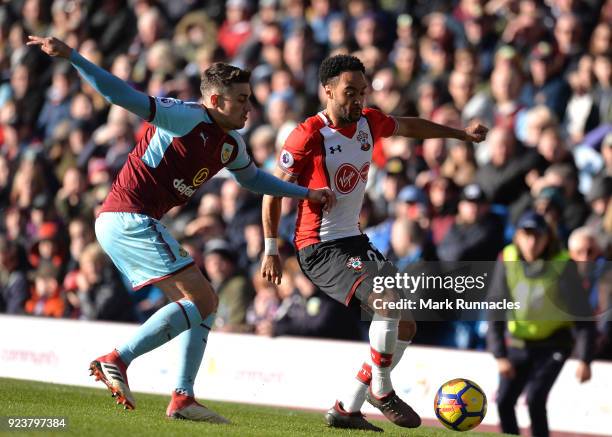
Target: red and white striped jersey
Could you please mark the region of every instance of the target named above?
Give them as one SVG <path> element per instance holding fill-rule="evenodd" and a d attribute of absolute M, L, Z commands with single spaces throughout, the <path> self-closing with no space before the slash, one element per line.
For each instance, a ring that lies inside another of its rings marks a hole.
<path fill-rule="evenodd" d="M 335 128 L 323 111 L 308 119 L 296 127 L 287 139 L 279 156 L 278 166 L 286 173 L 297 178 L 297 184 L 311 188 L 330 187 L 336 195 L 338 202 L 331 212 L 324 212 L 319 204 L 311 203 L 305 200 L 299 202 L 295 238 L 295 246 L 299 249 L 321 241 L 328 241 L 360 234 L 359 223 L 359 215 L 363 201 L 368 174 L 372 158 L 373 145 L 377 139 L 394 135 L 397 129 L 397 120 L 373 108 L 365 108 L 359 122 L 340 128 Z"/>

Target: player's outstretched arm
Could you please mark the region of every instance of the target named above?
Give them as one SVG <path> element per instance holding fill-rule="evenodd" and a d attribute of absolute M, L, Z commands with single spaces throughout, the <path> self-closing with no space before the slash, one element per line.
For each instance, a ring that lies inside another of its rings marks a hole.
<path fill-rule="evenodd" d="M 419 139 L 436 138 L 453 138 L 461 140 L 479 143 L 485 139 L 488 131 L 488 128 L 480 124 L 476 121 L 472 121 L 464 130 L 457 129 L 435 123 L 425 119 L 414 117 L 396 117 L 398 124 L 396 135 Z"/>
<path fill-rule="evenodd" d="M 122 107 L 144 119 L 150 118 L 150 101 L 147 95 L 136 90 L 120 79 L 103 69 L 88 61 L 76 51 L 57 38 L 51 37 L 46 37 L 28 36 L 29 40 L 26 45 L 39 46 L 43 52 L 53 57 L 62 57 L 69 60 L 83 78 L 101 94 L 105 99 L 111 103 Z"/>
<path fill-rule="evenodd" d="M 261 194 L 284 197 L 291 197 L 303 199 L 316 203 L 323 204 L 324 211 L 329 211 L 335 205 L 336 201 L 335 195 L 329 188 L 313 189 L 313 190 L 291 183 L 286 182 L 257 168 L 252 162 L 245 168 L 238 170 L 229 169 L 239 184 L 252 191 Z"/>
<path fill-rule="evenodd" d="M 264 252 L 261 263 L 261 271 L 262 277 L 273 283 L 280 285 L 282 277 L 282 268 L 277 245 L 278 229 L 280 221 L 282 198 L 268 195 L 264 195 L 262 203 L 262 220 L 265 242 Z M 296 178 L 288 174 L 277 168 L 274 174 L 277 177 L 287 182 L 294 182 Z"/>

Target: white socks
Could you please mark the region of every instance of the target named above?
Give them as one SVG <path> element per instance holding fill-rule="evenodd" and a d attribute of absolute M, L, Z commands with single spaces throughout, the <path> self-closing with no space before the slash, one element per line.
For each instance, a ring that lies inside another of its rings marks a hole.
<path fill-rule="evenodd" d="M 372 364 L 371 360 L 367 360 L 362 366 L 357 374 L 349 392 L 340 400 L 345 411 L 350 412 L 355 412 L 359 411 L 365 401 L 366 393 L 372 379 Z M 397 340 L 395 351 L 393 355 L 390 371 L 393 370 L 400 361 L 406 349 L 411 342 L 412 341 L 407 341 Z"/>
<path fill-rule="evenodd" d="M 372 367 L 372 378 L 370 386 L 372 393 L 377 397 L 382 397 L 393 390 L 390 377 L 392 358 L 396 347 L 399 321 L 395 319 L 386 318 L 375 314 L 371 323 L 369 332 Z"/>

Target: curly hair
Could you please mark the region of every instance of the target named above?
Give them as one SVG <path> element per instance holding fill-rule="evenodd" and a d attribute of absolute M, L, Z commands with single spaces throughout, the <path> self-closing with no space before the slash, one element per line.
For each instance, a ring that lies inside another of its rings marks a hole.
<path fill-rule="evenodd" d="M 365 68 L 362 62 L 358 58 L 354 56 L 341 54 L 326 58 L 322 63 L 319 70 L 319 76 L 321 84 L 324 86 L 329 83 L 332 79 L 337 78 L 342 72 L 351 71 L 362 71 L 365 75 Z"/>
<path fill-rule="evenodd" d="M 200 89 L 203 96 L 204 94 L 212 91 L 223 92 L 231 85 L 237 83 L 249 83 L 251 74 L 249 70 L 244 70 L 226 63 L 218 62 L 213 64 L 202 73 Z"/>

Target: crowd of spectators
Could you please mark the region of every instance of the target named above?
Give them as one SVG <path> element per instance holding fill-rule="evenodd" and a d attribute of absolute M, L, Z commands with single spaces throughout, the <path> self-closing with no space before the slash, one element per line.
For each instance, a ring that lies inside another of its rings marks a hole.
<path fill-rule="evenodd" d="M 220 60 L 252 70 L 253 109 L 243 133 L 256 164 L 271 171 L 284 140 L 296 125 L 322 108 L 322 94 L 316 73 L 323 57 L 348 52 L 362 59 L 372 84 L 367 103 L 395 116 L 417 116 L 458 128 L 475 119 L 492 128 L 486 141 L 477 145 L 455 140 L 390 138 L 377 142 L 360 224 L 377 247 L 401 267 L 420 259 L 450 261 L 495 260 L 504 245 L 511 241 L 518 216 L 531 207 L 543 215 L 576 260 L 593 262 L 611 259 L 612 243 L 612 0 L 231 0 L 216 2 L 197 0 L 9 0 L 0 5 L 0 312 L 93 320 L 142 321 L 166 302 L 162 292 L 153 286 L 134 293 L 95 242 L 93 227 L 95 214 L 132 147 L 148 127 L 146 122 L 107 102 L 82 80 L 68 63 L 52 59 L 25 44 L 28 34 L 59 37 L 88 58 L 149 95 L 199 101 L 200 72 Z M 285 260 L 283 282 L 279 287 L 257 276 L 263 247 L 260 197 L 247 192 L 223 172 L 204 186 L 186 205 L 171 210 L 163 221 L 212 281 L 220 297 L 216 330 L 363 339 L 363 329 L 356 316 L 320 292 L 303 276 L 291 251 L 296 202 L 284 198 L 281 227 Z M 477 346 L 482 326 L 444 325 L 443 335 L 417 335 L 417 341 L 465 347 Z M 604 311 L 611 302 L 609 284 L 598 284 L 601 275 L 591 280 L 593 311 Z"/>

